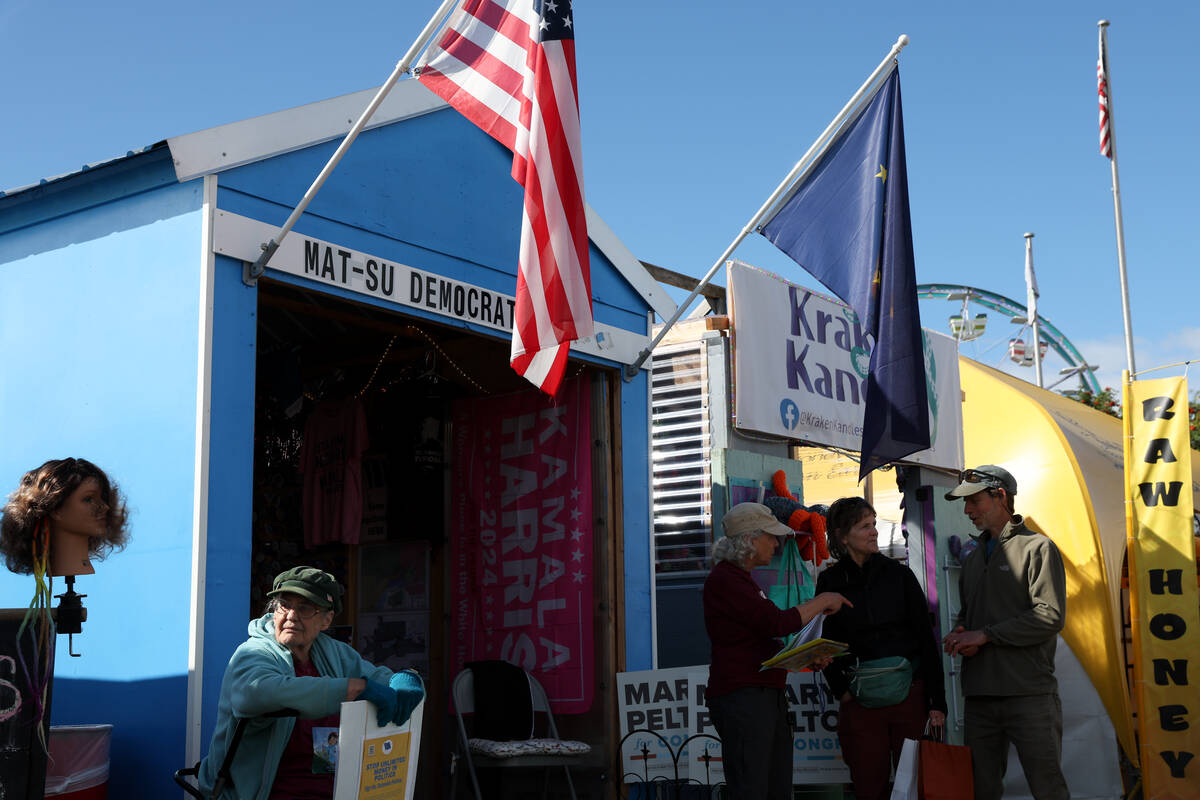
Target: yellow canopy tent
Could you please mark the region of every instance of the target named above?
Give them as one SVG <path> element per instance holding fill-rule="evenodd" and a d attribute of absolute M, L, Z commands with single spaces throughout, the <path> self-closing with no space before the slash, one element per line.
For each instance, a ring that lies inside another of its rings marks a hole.
<path fill-rule="evenodd" d="M 1091 679 L 1109 715 L 1127 757 L 1137 761 L 1122 645 L 1122 619 L 1120 579 L 1126 544 L 1122 435 L 1121 421 L 1082 404 L 960 356 L 965 454 L 967 466 L 992 463 L 1004 466 L 1018 479 L 1016 507 L 1032 528 L 1050 536 L 1060 549 L 1066 568 L 1068 603 L 1063 637 Z M 1192 451 L 1194 475 L 1200 476 L 1200 454 Z M 1193 483 L 1193 492 L 1200 498 L 1200 485 Z"/>

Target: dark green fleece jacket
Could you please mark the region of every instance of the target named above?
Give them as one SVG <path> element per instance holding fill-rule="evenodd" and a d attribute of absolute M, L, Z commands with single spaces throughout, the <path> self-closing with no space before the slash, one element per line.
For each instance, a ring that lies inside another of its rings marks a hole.
<path fill-rule="evenodd" d="M 991 556 L 986 553 L 990 532 L 975 538 L 979 545 L 964 559 L 960 579 L 961 609 L 955 622 L 969 630 L 982 630 L 990 640 L 973 656 L 962 658 L 963 692 L 965 696 L 1017 696 L 1054 693 L 1057 689 L 1054 668 L 1057 635 L 1063 627 L 1066 609 L 1065 571 L 1059 550 L 1047 536 L 1028 530 L 1019 515 L 1001 533 Z"/>

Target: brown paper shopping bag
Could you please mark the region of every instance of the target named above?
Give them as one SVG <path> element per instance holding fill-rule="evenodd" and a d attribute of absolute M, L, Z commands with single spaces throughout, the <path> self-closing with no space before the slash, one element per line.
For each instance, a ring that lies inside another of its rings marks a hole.
<path fill-rule="evenodd" d="M 921 740 L 918 760 L 920 800 L 973 800 L 973 774 L 970 747 L 951 745 L 931 740 Z"/>

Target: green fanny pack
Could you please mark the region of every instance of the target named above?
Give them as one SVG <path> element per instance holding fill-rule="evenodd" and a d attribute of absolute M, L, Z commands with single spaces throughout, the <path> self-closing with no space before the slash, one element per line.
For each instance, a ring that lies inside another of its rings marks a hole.
<path fill-rule="evenodd" d="M 893 706 L 905 700 L 909 693 L 912 681 L 914 666 L 907 658 L 900 656 L 892 656 L 860 662 L 851 673 L 850 692 L 861 705 L 870 708 L 879 708 Z"/>

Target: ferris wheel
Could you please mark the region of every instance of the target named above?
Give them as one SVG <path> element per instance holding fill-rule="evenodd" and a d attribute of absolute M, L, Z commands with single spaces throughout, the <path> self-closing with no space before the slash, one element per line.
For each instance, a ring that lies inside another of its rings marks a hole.
<path fill-rule="evenodd" d="M 977 340 L 984 336 L 989 321 L 987 312 L 972 313 L 971 305 L 999 312 L 1002 324 L 1025 323 L 1028 313 L 1026 305 L 999 294 L 978 288 L 960 285 L 938 283 L 917 285 L 918 298 L 923 300 L 944 299 L 961 302 L 958 313 L 949 315 L 950 332 L 960 343 Z M 1049 389 L 1074 376 L 1078 377 L 1082 388 L 1098 394 L 1100 387 L 1095 375 L 1097 365 L 1088 363 L 1073 344 L 1048 320 L 1041 313 L 1037 316 L 1040 357 L 1044 360 L 1050 350 L 1066 365 L 1059 370 L 1060 380 L 1045 387 Z M 1020 367 L 1032 366 L 1035 362 L 1032 331 L 1028 325 L 1023 325 L 1015 335 L 1010 337 L 1007 344 L 1007 359 Z"/>

